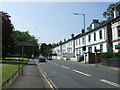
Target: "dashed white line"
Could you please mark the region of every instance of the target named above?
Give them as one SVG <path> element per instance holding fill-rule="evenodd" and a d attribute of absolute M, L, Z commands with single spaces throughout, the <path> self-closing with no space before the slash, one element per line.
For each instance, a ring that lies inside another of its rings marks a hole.
<path fill-rule="evenodd" d="M 73 69 L 73 71 L 81 74 L 89 77 L 92 76 L 88 74 L 77 70 Z"/>
<path fill-rule="evenodd" d="M 60 66 L 66 69 L 70 69 L 71 68 L 61 65 Z"/>
<path fill-rule="evenodd" d="M 120 84 L 115 83 L 104 79 L 100 79 L 100 81 L 111 85 L 117 87 L 119 87 L 120 89 Z"/>

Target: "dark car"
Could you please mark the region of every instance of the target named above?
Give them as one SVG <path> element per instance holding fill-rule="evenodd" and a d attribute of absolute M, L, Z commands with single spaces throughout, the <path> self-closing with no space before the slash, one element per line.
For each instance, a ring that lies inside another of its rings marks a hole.
<path fill-rule="evenodd" d="M 52 60 L 52 58 L 53 57 L 49 56 L 48 55 L 47 60 Z"/>
<path fill-rule="evenodd" d="M 39 56 L 38 58 L 39 62 L 46 62 L 46 58 L 43 56 Z"/>

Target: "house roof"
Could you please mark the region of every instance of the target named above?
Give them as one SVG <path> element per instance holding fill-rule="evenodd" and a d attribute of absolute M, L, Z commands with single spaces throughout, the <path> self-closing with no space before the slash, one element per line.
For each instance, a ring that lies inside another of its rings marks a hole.
<path fill-rule="evenodd" d="M 64 44 L 68 42 L 81 37 L 95 31 L 96 30 L 107 25 L 111 23 L 111 24 L 116 22 L 120 21 L 120 16 L 117 17 L 109 21 L 104 24 L 99 26 L 99 27 L 96 28 L 86 32 L 82 34 L 81 33 L 76 35 L 76 36 L 70 39 L 66 40 L 66 41 L 61 43 L 61 44 L 59 45 Z"/>

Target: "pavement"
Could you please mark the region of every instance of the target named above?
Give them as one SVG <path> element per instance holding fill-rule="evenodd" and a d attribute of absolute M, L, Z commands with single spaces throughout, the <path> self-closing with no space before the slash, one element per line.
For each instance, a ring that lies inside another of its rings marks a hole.
<path fill-rule="evenodd" d="M 14 88 L 12 89 L 17 88 L 49 88 L 49 87 L 46 82 L 43 76 L 39 70 L 38 69 L 36 64 L 34 60 L 30 59 L 27 65 L 25 67 L 24 65 L 23 71 L 23 75 L 20 75 L 15 81 L 8 89 Z"/>

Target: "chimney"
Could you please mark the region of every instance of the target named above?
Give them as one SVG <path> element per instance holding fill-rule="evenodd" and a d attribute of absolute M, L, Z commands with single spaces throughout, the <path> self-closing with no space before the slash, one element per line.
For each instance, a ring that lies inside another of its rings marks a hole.
<path fill-rule="evenodd" d="M 61 46 L 62 42 L 62 41 L 60 41 L 59 43 Z"/>
<path fill-rule="evenodd" d="M 71 34 L 71 38 L 74 38 L 74 34 Z"/>
<path fill-rule="evenodd" d="M 92 29 L 93 29 L 97 28 L 100 24 L 99 25 L 99 20 L 95 19 L 93 19 L 92 25 Z"/>
<path fill-rule="evenodd" d="M 64 39 L 64 42 L 66 42 L 66 39 Z"/>
<path fill-rule="evenodd" d="M 118 7 L 114 8 L 114 18 L 118 17 L 119 15 L 120 17 L 120 8 L 116 8 Z"/>
<path fill-rule="evenodd" d="M 82 28 L 82 34 L 86 33 L 85 32 L 84 28 L 83 30 Z"/>

